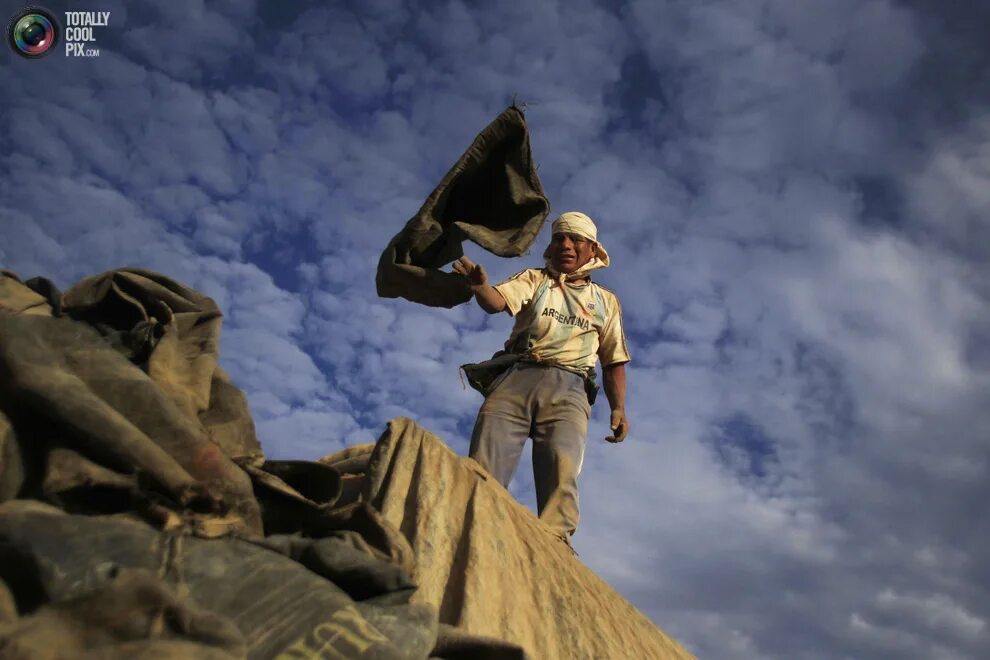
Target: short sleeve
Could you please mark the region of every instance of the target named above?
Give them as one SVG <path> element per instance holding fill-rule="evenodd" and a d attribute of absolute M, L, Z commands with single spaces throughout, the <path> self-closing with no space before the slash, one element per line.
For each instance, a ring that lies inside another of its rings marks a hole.
<path fill-rule="evenodd" d="M 631 360 L 623 330 L 621 306 L 616 296 L 610 292 L 603 292 L 606 305 L 607 316 L 599 340 L 599 348 L 598 355 L 603 367 L 627 362 Z"/>
<path fill-rule="evenodd" d="M 536 291 L 543 276 L 542 270 L 537 269 L 527 269 L 516 274 L 494 287 L 506 301 L 509 314 L 514 316 L 521 310 L 523 306 L 531 300 Z"/>

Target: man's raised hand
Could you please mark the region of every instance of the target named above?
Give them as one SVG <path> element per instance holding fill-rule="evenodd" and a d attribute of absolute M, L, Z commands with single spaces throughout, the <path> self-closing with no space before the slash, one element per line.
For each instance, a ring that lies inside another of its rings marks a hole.
<path fill-rule="evenodd" d="M 467 257 L 463 256 L 452 263 L 453 270 L 465 277 L 479 306 L 487 313 L 492 314 L 506 310 L 507 306 L 506 300 L 496 289 L 489 285 L 486 271 L 480 264 L 476 264 Z"/>
<path fill-rule="evenodd" d="M 472 287 L 485 286 L 488 282 L 487 274 L 483 266 L 474 263 L 467 256 L 463 256 L 452 263 L 454 271 L 466 277 Z"/>

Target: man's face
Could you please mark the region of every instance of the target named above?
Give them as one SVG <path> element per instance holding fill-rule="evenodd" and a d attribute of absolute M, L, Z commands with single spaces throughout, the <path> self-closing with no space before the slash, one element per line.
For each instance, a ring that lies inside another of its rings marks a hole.
<path fill-rule="evenodd" d="M 560 273 L 569 274 L 584 266 L 595 256 L 595 243 L 577 234 L 565 233 L 554 233 L 548 248 L 552 266 Z"/>

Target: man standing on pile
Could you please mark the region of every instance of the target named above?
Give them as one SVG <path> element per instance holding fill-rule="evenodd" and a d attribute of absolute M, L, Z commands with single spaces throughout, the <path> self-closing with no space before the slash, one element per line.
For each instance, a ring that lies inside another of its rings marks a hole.
<path fill-rule="evenodd" d="M 486 396 L 474 426 L 469 455 L 488 470 L 506 488 L 516 469 L 527 437 L 532 437 L 534 475 L 539 516 L 566 542 L 575 531 L 579 520 L 577 479 L 582 466 L 589 416 L 598 388 L 595 382 L 595 360 L 601 358 L 605 391 L 611 408 L 611 436 L 605 439 L 616 444 L 625 440 L 629 428 L 624 409 L 626 385 L 625 365 L 630 359 L 622 329 L 621 308 L 615 294 L 591 281 L 590 271 L 609 266 L 609 256 L 597 238 L 597 227 L 586 214 L 568 211 L 553 221 L 551 242 L 544 253 L 545 267 L 526 269 L 494 287 L 489 285 L 484 268 L 464 256 L 452 264 L 455 271 L 467 277 L 479 306 L 490 314 L 505 310 L 516 320 L 504 350 L 486 363 L 464 366 L 473 385 Z"/>

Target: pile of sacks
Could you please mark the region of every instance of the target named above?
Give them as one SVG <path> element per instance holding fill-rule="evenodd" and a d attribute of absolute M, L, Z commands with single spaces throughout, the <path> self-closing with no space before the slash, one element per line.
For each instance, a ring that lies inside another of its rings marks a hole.
<path fill-rule="evenodd" d="M 469 634 L 439 620 L 437 607 L 414 599 L 416 560 L 407 538 L 363 497 L 372 445 L 350 448 L 320 461 L 268 461 L 263 455 L 244 396 L 217 364 L 221 314 L 213 300 L 159 274 L 141 270 L 117 270 L 82 280 L 63 293 L 45 279 L 22 281 L 9 271 L 0 271 L 0 656 L 7 658 L 244 658 L 475 658 L 525 658 L 519 645 Z"/>

